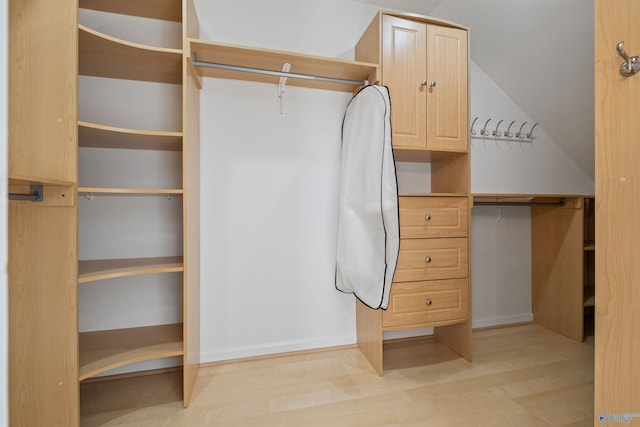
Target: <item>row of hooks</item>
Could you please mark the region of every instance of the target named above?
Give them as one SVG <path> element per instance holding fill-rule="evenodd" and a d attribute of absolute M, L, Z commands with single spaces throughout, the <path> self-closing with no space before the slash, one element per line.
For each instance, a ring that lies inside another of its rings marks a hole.
<path fill-rule="evenodd" d="M 499 120 L 495 127 L 489 125 L 492 119 L 491 118 L 487 119 L 482 128 L 478 131 L 474 128 L 475 124 L 479 117 L 475 117 L 472 123 L 470 131 L 472 136 L 475 136 L 491 138 L 499 138 L 532 141 L 537 138 L 533 134 L 534 128 L 538 125 L 537 121 L 530 129 L 527 133 L 524 129 L 528 122 L 524 122 L 519 126 L 513 126 L 516 122 L 515 120 L 510 122 L 510 123 L 506 128 L 501 130 L 500 127 L 504 120 Z"/>

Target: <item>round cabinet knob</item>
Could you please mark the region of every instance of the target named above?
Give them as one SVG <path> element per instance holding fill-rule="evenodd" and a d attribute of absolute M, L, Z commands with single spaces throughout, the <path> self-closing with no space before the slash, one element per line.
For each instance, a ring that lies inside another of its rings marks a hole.
<path fill-rule="evenodd" d="M 425 263 L 429 263 L 431 262 L 431 258 L 430 256 L 426 256 L 425 259 Z"/>
<path fill-rule="evenodd" d="M 435 81 L 431 81 L 429 85 L 429 87 L 432 87 L 430 88 L 436 87 L 436 83 Z"/>
<path fill-rule="evenodd" d="M 422 88 L 423 87 L 428 85 L 428 84 L 427 80 L 423 80 L 421 83 Z"/>
<path fill-rule="evenodd" d="M 431 306 L 432 304 L 432 300 L 429 298 L 428 298 L 425 303 L 427 306 Z"/>
<path fill-rule="evenodd" d="M 428 212 L 425 216 L 425 221 L 430 221 L 432 217 L 431 216 Z"/>

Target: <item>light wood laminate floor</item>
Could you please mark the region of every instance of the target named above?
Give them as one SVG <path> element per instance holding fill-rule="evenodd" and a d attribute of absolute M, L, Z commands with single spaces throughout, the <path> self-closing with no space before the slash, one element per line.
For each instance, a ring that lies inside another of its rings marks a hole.
<path fill-rule="evenodd" d="M 379 377 L 355 347 L 247 361 L 201 368 L 189 409 L 182 409 L 179 374 L 163 378 L 156 376 L 145 377 L 143 388 L 123 386 L 116 381 L 82 385 L 82 426 L 169 426 L 173 427 L 224 426 L 451 426 L 459 427 L 476 426 L 593 426 L 593 336 L 580 344 L 535 325 L 520 326 L 473 332 L 473 362 L 469 364 L 432 339 L 385 345 L 385 376 Z"/>

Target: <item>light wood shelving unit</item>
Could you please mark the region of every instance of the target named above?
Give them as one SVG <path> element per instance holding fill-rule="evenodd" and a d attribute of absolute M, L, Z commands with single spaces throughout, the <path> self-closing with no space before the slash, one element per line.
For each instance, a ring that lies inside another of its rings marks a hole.
<path fill-rule="evenodd" d="M 468 361 L 472 360 L 471 331 L 471 296 L 469 227 L 470 221 L 470 157 L 468 143 L 468 29 L 457 24 L 424 16 L 382 11 L 375 16 L 355 47 L 356 60 L 379 64 L 381 84 L 389 87 L 392 104 L 392 136 L 395 161 L 429 162 L 431 166 L 431 188 L 429 194 L 400 196 L 400 251 L 388 311 L 371 309 L 356 301 L 356 326 L 359 348 L 378 374 L 382 375 L 384 368 L 384 331 L 407 330 L 433 327 L 435 338 Z M 453 224 L 465 224 L 465 229 L 452 233 Z"/>
<path fill-rule="evenodd" d="M 162 131 L 125 128 L 83 121 L 78 122 L 78 146 L 102 149 L 118 149 L 182 151 L 182 188 L 142 188 L 78 187 L 78 194 L 99 197 L 151 196 L 181 196 L 183 208 L 183 254 L 167 257 L 84 260 L 78 262 L 78 286 L 109 286 L 105 280 L 143 275 L 177 273 L 182 276 L 183 300 L 174 302 L 183 315 L 183 322 L 179 323 L 89 332 L 79 333 L 79 381 L 88 380 L 114 369 L 140 362 L 179 356 L 183 358 L 183 398 L 185 408 L 189 403 L 199 364 L 199 275 L 198 232 L 199 228 L 198 181 L 199 170 L 197 164 L 199 111 L 186 106 L 200 104 L 196 92 L 182 84 L 182 130 L 174 131 Z M 183 77 L 189 72 L 183 50 L 143 45 L 107 35 L 79 24 L 78 29 L 78 69 L 80 75 L 166 84 L 181 84 L 189 79 Z M 159 0 L 151 6 L 146 1 L 118 1 L 80 0 L 79 7 L 126 15 L 182 22 L 183 47 L 187 45 L 186 35 L 197 36 L 198 25 L 192 0 Z"/>
<path fill-rule="evenodd" d="M 8 1 L 8 29 L 7 61 L 8 121 L 7 173 L 10 193 L 27 193 L 30 184 L 43 184 L 43 202 L 12 200 L 8 201 L 8 350 L 8 399 L 8 426 L 77 426 L 79 421 L 77 348 L 78 344 L 76 287 L 77 228 L 77 200 L 75 196 L 77 181 L 76 101 L 77 97 L 77 2 L 72 0 L 61 3 L 44 0 Z"/>

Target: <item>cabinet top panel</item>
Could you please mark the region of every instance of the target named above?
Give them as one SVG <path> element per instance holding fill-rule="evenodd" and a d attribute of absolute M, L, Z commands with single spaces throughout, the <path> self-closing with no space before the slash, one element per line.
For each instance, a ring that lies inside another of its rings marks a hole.
<path fill-rule="evenodd" d="M 182 21 L 182 0 L 139 0 L 135 1 L 129 0 L 80 0 L 79 7 L 81 8 L 134 16 L 178 22 Z"/>
<path fill-rule="evenodd" d="M 459 24 L 449 21 L 437 18 L 416 14 L 410 13 L 391 11 L 386 11 L 382 10 L 379 14 L 394 16 L 400 18 L 407 19 L 415 21 L 422 22 L 429 24 L 433 24 L 446 27 L 456 28 L 468 31 L 469 28 Z"/>

